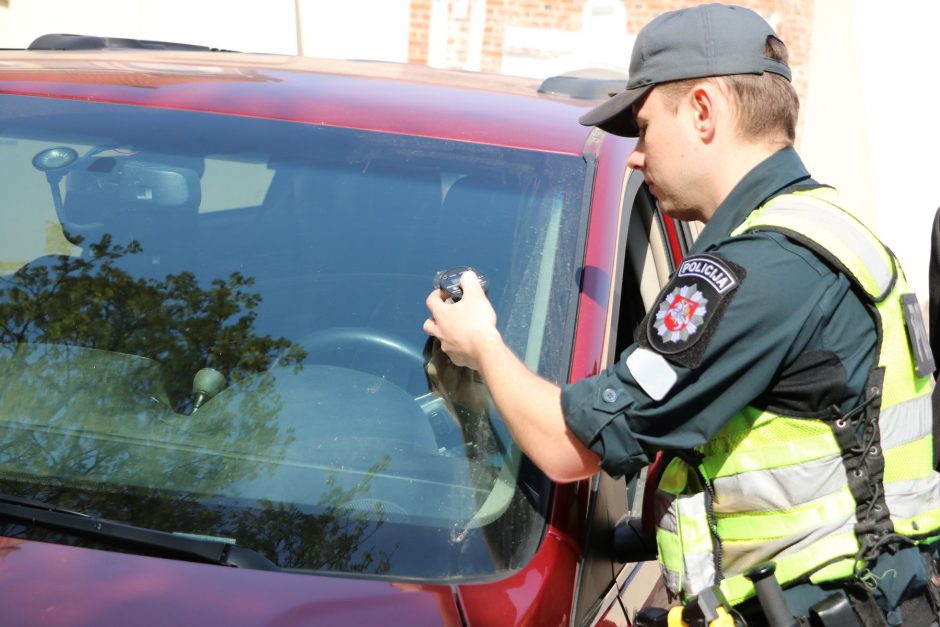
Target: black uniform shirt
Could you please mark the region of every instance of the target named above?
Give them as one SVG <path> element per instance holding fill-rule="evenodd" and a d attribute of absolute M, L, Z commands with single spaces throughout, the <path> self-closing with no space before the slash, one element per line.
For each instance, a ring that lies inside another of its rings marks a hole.
<path fill-rule="evenodd" d="M 776 232 L 751 233 L 733 238 L 729 235 L 755 209 L 775 195 L 803 187 L 816 187 L 793 148 L 776 152 L 746 175 L 717 209 L 686 258 L 697 265 L 681 265 L 636 333 L 639 342 L 624 351 L 617 363 L 599 374 L 563 388 L 562 409 L 571 431 L 601 457 L 601 466 L 612 475 L 630 475 L 649 463 L 658 449 L 688 449 L 708 441 L 732 415 L 747 405 L 768 406 L 790 415 L 811 415 L 834 404 L 844 412 L 859 404 L 874 356 L 876 336 L 873 322 L 847 280 L 813 253 Z M 633 363 L 629 358 L 643 346 L 636 358 L 647 358 Z"/>

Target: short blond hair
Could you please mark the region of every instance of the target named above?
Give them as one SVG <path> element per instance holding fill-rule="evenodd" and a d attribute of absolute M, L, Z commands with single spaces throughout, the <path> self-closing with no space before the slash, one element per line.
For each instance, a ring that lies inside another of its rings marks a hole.
<path fill-rule="evenodd" d="M 668 105 L 677 109 L 679 99 L 687 94 L 695 85 L 705 81 L 714 83 L 731 95 L 739 132 L 747 139 L 778 141 L 785 138 L 786 145 L 794 144 L 799 111 L 799 100 L 793 85 L 782 76 L 768 72 L 761 74 L 742 74 L 675 81 L 659 84 L 654 88 L 662 93 Z M 789 55 L 784 42 L 770 35 L 767 39 L 764 52 L 765 57 L 787 64 Z"/>

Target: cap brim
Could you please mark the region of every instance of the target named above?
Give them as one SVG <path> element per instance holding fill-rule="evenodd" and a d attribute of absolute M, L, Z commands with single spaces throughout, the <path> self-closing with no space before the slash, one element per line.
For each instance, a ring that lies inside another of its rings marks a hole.
<path fill-rule="evenodd" d="M 590 110 L 578 119 L 581 124 L 587 126 L 596 126 L 611 134 L 628 137 L 637 137 L 639 132 L 636 124 L 633 106 L 638 102 L 652 89 L 653 85 L 646 85 L 632 89 L 628 89 L 615 95 L 596 107 Z"/>

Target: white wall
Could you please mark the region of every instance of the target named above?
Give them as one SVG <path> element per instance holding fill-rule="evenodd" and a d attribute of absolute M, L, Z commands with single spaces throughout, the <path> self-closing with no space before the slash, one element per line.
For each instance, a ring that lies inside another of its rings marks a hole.
<path fill-rule="evenodd" d="M 852 25 L 852 0 L 822 0 L 815 3 L 809 68 L 807 78 L 808 88 L 801 104 L 801 125 L 798 138 L 798 149 L 807 167 L 816 180 L 837 187 L 844 197 L 848 208 L 866 223 L 873 225 L 877 218 L 871 159 L 863 101 L 862 83 L 855 31 Z"/>
<path fill-rule="evenodd" d="M 295 54 L 299 51 L 297 17 L 301 16 L 302 52 L 309 56 L 407 61 L 410 20 L 410 0 L 9 0 L 9 7 L 0 7 L 0 48 L 23 48 L 40 35 L 50 33 L 70 33 L 171 41 L 251 52 Z"/>
<path fill-rule="evenodd" d="M 867 0 L 818 0 L 815 4 L 809 88 L 802 110 L 803 123 L 797 145 L 814 178 L 839 187 L 855 214 L 872 226 L 900 259 L 922 305 L 927 301 L 927 267 L 929 256 L 929 231 L 934 212 L 940 204 L 940 121 L 940 83 L 936 79 L 935 25 L 940 22 L 940 3 L 917 0 L 896 0 L 889 4 Z"/>
<path fill-rule="evenodd" d="M 887 4 L 866 0 L 852 0 L 862 83 L 860 108 L 864 111 L 874 173 L 874 195 L 880 232 L 887 243 L 901 259 L 909 279 L 916 286 L 922 305 L 927 299 L 927 266 L 929 258 L 929 234 L 934 213 L 940 204 L 940 84 L 937 67 L 936 27 L 940 20 L 940 1 L 896 0 Z"/>
<path fill-rule="evenodd" d="M 302 51 L 305 56 L 408 62 L 408 39 L 410 27 L 410 0 L 299 0 L 303 39 Z"/>
<path fill-rule="evenodd" d="M 294 54 L 297 50 L 294 0 L 9 0 L 8 9 L 0 14 L 0 47 L 25 47 L 39 35 L 50 33 L 75 33 L 104 36 L 165 40 L 246 51 Z"/>

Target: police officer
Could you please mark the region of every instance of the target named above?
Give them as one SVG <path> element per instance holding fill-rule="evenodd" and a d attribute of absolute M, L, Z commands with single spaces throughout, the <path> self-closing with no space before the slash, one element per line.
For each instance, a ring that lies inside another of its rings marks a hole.
<path fill-rule="evenodd" d="M 529 371 L 501 340 L 493 310 L 471 272 L 463 276 L 464 299 L 446 303 L 436 291 L 426 299 L 431 316 L 423 326 L 456 364 L 478 369 L 516 442 L 542 470 L 558 482 L 585 478 L 602 469 L 615 476 L 634 474 L 662 450 L 668 461 L 657 490 L 657 543 L 667 587 L 683 600 L 715 586 L 743 613 L 759 623 L 754 586 L 744 574 L 757 564 L 772 559 L 790 609 L 798 617 L 848 611 L 864 624 L 930 625 L 938 616 L 931 586 L 933 539 L 940 535 L 940 476 L 932 469 L 931 363 L 917 306 L 892 253 L 845 210 L 837 192 L 812 180 L 793 148 L 798 109 L 785 47 L 764 19 L 746 8 L 707 4 L 660 15 L 640 31 L 633 50 L 626 89 L 581 117 L 581 123 L 639 140 L 628 164 L 643 173 L 648 189 L 665 215 L 707 224 L 636 333 L 636 340 L 606 372 L 560 389 Z"/>

